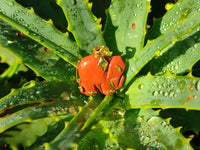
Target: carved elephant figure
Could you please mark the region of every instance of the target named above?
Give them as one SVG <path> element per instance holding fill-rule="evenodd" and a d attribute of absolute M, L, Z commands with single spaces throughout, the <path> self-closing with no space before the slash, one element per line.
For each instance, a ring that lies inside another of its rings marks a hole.
<path fill-rule="evenodd" d="M 78 70 L 79 78 L 81 79 L 78 79 L 80 92 L 88 96 L 94 96 L 97 94 L 97 90 L 98 90 L 105 95 L 112 95 L 114 94 L 116 90 L 121 88 L 125 77 L 124 77 L 123 73 L 125 68 L 125 64 L 122 59 L 121 56 L 104 56 L 103 59 L 105 59 L 108 63 L 105 70 L 103 71 L 99 64 L 101 58 L 94 55 L 90 55 L 85 57 L 78 62 Z"/>

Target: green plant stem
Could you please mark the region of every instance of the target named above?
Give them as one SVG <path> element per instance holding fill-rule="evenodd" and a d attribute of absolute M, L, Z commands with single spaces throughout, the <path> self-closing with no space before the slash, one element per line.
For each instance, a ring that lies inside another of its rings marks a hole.
<path fill-rule="evenodd" d="M 108 103 L 109 104 L 111 100 L 112 100 L 114 96 L 112 95 L 110 96 L 105 96 L 104 100 L 101 102 L 92 114 L 87 120 L 84 125 L 82 129 L 84 130 L 86 128 L 90 126 L 92 122 L 95 118 L 105 107 L 105 105 L 106 107 Z"/>
<path fill-rule="evenodd" d="M 90 126 L 92 122 L 94 119 L 98 114 L 113 98 L 113 96 L 106 96 L 102 102 L 102 96 L 99 95 L 98 97 L 92 98 L 88 104 L 84 106 L 80 112 L 76 115 L 66 127 L 58 136 L 55 140 L 46 147 L 47 150 L 60 149 L 65 149 L 70 148 L 74 141 L 80 136 L 80 132 L 83 132 L 83 130 Z"/>

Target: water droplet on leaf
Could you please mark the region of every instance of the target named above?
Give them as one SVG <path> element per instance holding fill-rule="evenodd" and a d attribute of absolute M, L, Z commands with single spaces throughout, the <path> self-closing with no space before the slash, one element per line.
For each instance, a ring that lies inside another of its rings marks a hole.
<path fill-rule="evenodd" d="M 158 91 L 154 91 L 153 93 L 153 97 L 154 95 L 155 97 L 159 95 Z"/>
<path fill-rule="evenodd" d="M 144 84 L 140 84 L 138 87 L 139 89 L 143 89 L 144 88 Z"/>
<path fill-rule="evenodd" d="M 200 80 L 198 80 L 195 85 L 196 90 L 199 91 L 200 89 Z"/>

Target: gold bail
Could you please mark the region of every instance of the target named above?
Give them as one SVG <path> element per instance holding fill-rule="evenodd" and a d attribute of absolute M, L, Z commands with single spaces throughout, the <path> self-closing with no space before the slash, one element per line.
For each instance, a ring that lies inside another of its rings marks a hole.
<path fill-rule="evenodd" d="M 104 46 L 97 46 L 93 48 L 93 50 L 95 57 L 100 57 L 98 64 L 99 67 L 101 68 L 103 72 L 105 72 L 108 66 L 108 62 L 105 58 L 104 56 L 107 56 L 109 54 L 109 50 L 108 47 Z"/>
<path fill-rule="evenodd" d="M 93 50 L 95 57 L 103 57 L 108 55 L 109 54 L 109 50 L 108 47 L 104 46 L 97 46 L 93 48 Z"/>

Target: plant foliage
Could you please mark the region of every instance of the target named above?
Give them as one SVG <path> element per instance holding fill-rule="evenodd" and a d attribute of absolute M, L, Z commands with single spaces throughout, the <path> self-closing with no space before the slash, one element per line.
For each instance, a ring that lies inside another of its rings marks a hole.
<path fill-rule="evenodd" d="M 0 109 L 0 149 L 52 150 L 81 149 L 135 149 L 139 150 L 148 149 L 188 149 L 200 149 L 200 121 L 198 116 L 200 108 L 200 8 L 200 0 L 183 0 L 175 1 L 167 0 L 161 4 L 166 7 L 158 9 L 158 4 L 153 0 L 95 0 L 91 1 L 83 0 L 32 0 L 28 1 L 18 0 L 1 0 L 0 9 Z M 98 95 L 93 97 L 87 97 L 79 93 L 76 81 L 76 67 L 78 60 L 92 53 L 93 46 L 107 45 L 113 55 L 121 55 L 126 64 L 124 87 L 111 96 Z M 154 18 L 160 9 L 163 13 L 158 17 Z"/>

